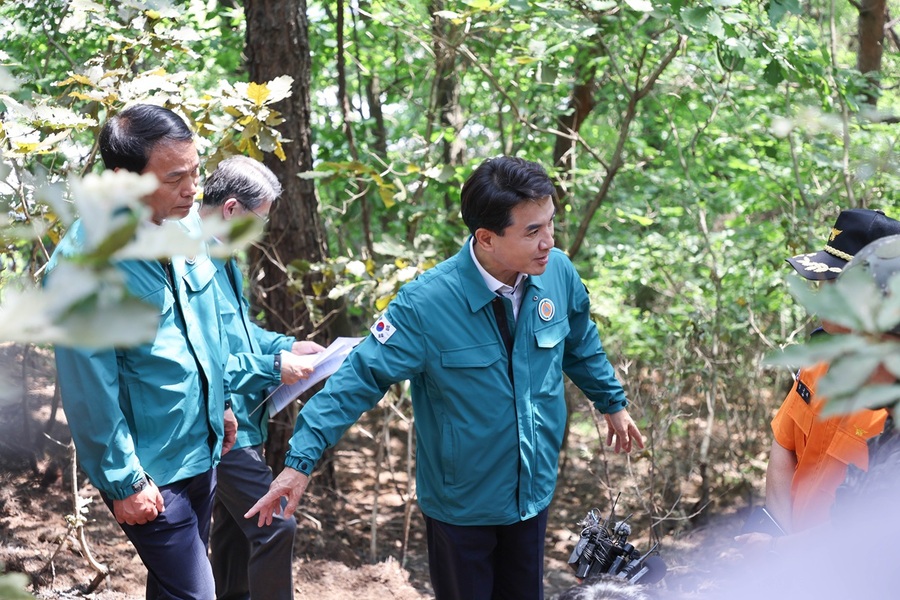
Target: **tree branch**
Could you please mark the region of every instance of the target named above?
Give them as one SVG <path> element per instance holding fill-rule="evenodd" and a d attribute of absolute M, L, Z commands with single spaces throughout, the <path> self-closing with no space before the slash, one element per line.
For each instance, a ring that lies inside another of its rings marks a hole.
<path fill-rule="evenodd" d="M 595 194 L 583 216 L 581 223 L 568 253 L 571 259 L 578 253 L 585 238 L 593 216 L 607 196 L 613 180 L 623 164 L 622 157 L 632 122 L 636 115 L 638 103 L 649 93 L 660 76 L 683 48 L 688 38 L 684 35 L 679 35 L 677 40 L 649 76 L 642 86 L 634 91 L 631 96 L 619 129 L 619 135 L 613 155 L 599 191 Z"/>

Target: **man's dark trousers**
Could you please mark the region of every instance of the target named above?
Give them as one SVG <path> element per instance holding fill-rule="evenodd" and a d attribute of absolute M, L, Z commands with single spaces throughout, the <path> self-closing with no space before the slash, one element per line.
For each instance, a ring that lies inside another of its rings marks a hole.
<path fill-rule="evenodd" d="M 257 519 L 246 519 L 242 516 L 267 492 L 273 476 L 264 459 L 261 446 L 233 449 L 223 457 L 218 467 L 218 480 L 211 535 L 211 559 L 218 600 L 291 600 L 293 596 L 292 561 L 296 522 L 292 515 L 276 515 L 269 526 L 259 527 Z"/>
<path fill-rule="evenodd" d="M 510 525 L 496 526 L 455 526 L 425 516 L 427 534 L 430 576 L 436 600 L 543 600 L 543 558 L 548 509 L 546 509 L 531 519 Z"/>
<path fill-rule="evenodd" d="M 214 600 L 215 588 L 207 552 L 210 522 L 216 483 L 216 471 L 212 469 L 200 475 L 159 487 L 166 508 L 154 520 L 142 525 L 119 524 L 136 549 L 148 571 L 146 590 L 146 600 Z M 113 511 L 112 500 L 103 495 L 104 502 Z"/>

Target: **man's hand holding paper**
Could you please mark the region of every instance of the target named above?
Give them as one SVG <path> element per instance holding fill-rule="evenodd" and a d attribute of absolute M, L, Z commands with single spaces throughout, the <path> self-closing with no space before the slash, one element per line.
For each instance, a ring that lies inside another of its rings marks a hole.
<path fill-rule="evenodd" d="M 288 404 L 296 399 L 312 386 L 334 373 L 349 353 L 364 338 L 358 337 L 339 337 L 326 349 L 313 342 L 298 342 L 293 345 L 291 353 L 282 353 L 282 384 L 272 391 L 266 399 L 270 416 L 274 416 Z M 286 368 L 286 357 L 290 360 L 295 372 L 292 380 L 285 378 Z M 262 405 L 255 407 L 251 414 L 255 413 Z M 299 356 L 295 353 L 300 349 L 304 354 Z M 316 352 L 313 354 L 306 354 L 310 351 Z"/>
<path fill-rule="evenodd" d="M 287 385 L 291 385 L 303 379 L 308 379 L 314 371 L 314 367 L 315 355 L 299 355 L 287 352 L 282 352 L 281 359 L 281 383 Z"/>

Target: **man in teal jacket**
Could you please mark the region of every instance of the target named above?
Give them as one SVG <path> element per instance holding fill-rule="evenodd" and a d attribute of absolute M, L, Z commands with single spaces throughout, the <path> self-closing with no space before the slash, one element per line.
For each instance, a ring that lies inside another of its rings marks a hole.
<path fill-rule="evenodd" d="M 93 349 L 57 346 L 56 361 L 62 400 L 81 465 L 148 567 L 147 598 L 214 599 L 214 583 L 206 552 L 215 481 L 215 465 L 234 442 L 236 422 L 225 402 L 224 371 L 228 345 L 220 326 L 215 278 L 216 268 L 207 255 L 175 257 L 168 261 L 128 260 L 117 263 L 131 294 L 159 308 L 160 322 L 154 341 L 132 348 Z M 158 106 L 136 105 L 107 120 L 100 134 L 100 148 L 106 168 L 155 174 L 161 185 L 144 200 L 156 225 L 173 218 L 190 234 L 198 234 L 200 223 L 194 204 L 198 180 L 199 159 L 190 130 L 178 115 Z M 79 220 L 71 227 L 51 258 L 49 269 L 84 248 L 84 229 Z"/>
<path fill-rule="evenodd" d="M 227 260 L 214 259 L 222 320 L 229 343 L 228 377 L 232 390 L 241 390 L 231 395 L 233 409 L 238 422 L 237 442 L 217 468 L 217 486 L 210 541 L 212 565 L 218 600 L 289 600 L 293 598 L 292 553 L 296 522 L 291 514 L 278 515 L 269 527 L 259 528 L 242 516 L 267 489 L 273 478 L 263 455 L 263 444 L 266 438 L 269 413 L 264 401 L 266 389 L 279 383 L 292 384 L 314 371 L 300 356 L 319 352 L 325 349 L 313 341 L 298 341 L 293 337 L 271 332 L 256 325 L 249 317 L 249 306 L 243 294 L 243 277 L 234 257 Z M 206 181 L 200 213 L 204 219 L 216 216 L 225 220 L 243 216 L 265 219 L 282 189 L 275 175 L 260 162 L 244 156 L 235 156 L 222 161 Z"/>
<path fill-rule="evenodd" d="M 363 412 L 376 404 L 392 383 L 409 378 L 415 415 L 418 501 L 426 520 L 431 578 L 437 600 L 543 599 L 543 550 L 548 508 L 556 485 L 557 465 L 566 419 L 563 372 L 570 377 L 604 415 L 609 426 L 608 443 L 615 442 L 617 452 L 644 443 L 626 408 L 626 397 L 604 352 L 590 314 L 588 292 L 565 254 L 554 249 L 555 187 L 539 164 L 504 156 L 482 163 L 462 188 L 462 216 L 472 234 L 459 253 L 403 287 L 362 343 L 299 414 L 284 470 L 246 516 L 267 524 L 280 509 L 280 498 L 288 497 L 287 512 L 295 510 L 317 460 Z"/>

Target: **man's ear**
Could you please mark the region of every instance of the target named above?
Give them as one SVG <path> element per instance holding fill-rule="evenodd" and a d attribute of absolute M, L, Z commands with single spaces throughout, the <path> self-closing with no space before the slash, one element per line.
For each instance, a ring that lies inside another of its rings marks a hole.
<path fill-rule="evenodd" d="M 228 220 L 239 215 L 240 210 L 242 207 L 237 199 L 232 197 L 225 200 L 222 206 L 222 215 L 223 219 Z"/>
<path fill-rule="evenodd" d="M 476 244 L 486 251 L 492 251 L 493 247 L 493 241 L 494 233 L 484 228 L 477 228 L 474 234 Z"/>

